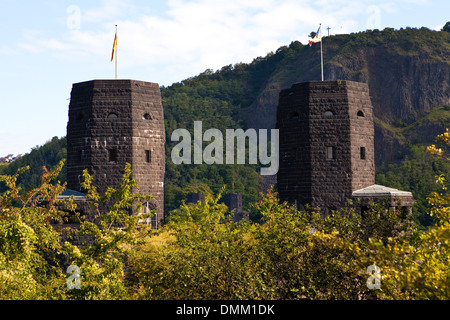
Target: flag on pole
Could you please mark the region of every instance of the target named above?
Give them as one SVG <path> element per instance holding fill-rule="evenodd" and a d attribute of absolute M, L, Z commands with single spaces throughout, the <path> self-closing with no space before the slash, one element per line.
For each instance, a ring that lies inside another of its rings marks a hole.
<path fill-rule="evenodd" d="M 323 57 L 322 44 L 321 25 L 320 23 L 316 34 L 315 35 L 310 41 L 309 39 L 309 46 L 311 47 L 313 43 L 315 43 L 320 42 L 320 46 L 321 64 L 321 80 L 324 81 L 323 68 Z"/>
<path fill-rule="evenodd" d="M 321 42 L 322 38 L 321 31 L 321 25 L 320 25 L 313 39 L 309 40 L 309 46 L 312 46 L 313 43 Z"/>
<path fill-rule="evenodd" d="M 112 51 L 111 62 L 113 61 L 114 57 L 115 49 L 117 45 L 117 31 L 116 31 L 114 40 L 113 45 Z"/>

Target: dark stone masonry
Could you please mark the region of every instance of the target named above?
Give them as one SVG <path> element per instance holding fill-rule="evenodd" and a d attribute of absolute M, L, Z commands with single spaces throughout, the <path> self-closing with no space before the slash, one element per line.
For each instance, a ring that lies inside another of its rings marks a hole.
<path fill-rule="evenodd" d="M 164 222 L 164 186 L 165 164 L 165 132 L 160 91 L 158 84 L 132 80 L 94 80 L 73 84 L 69 109 L 69 120 L 67 126 L 67 141 L 68 145 L 67 164 L 67 188 L 76 191 L 83 191 L 81 185 L 83 169 L 87 169 L 94 179 L 94 184 L 102 195 L 108 187 L 117 188 L 122 179 L 126 162 L 130 163 L 133 171 L 132 178 L 136 179 L 139 186 L 138 192 L 142 194 L 150 194 L 155 197 L 148 203 L 144 203 L 144 210 L 157 209 L 157 215 L 150 221 L 156 227 Z"/>
<path fill-rule="evenodd" d="M 279 131 L 279 151 L 280 165 L 277 177 L 277 181 L 280 200 L 296 204 L 300 208 L 308 203 L 313 208 L 320 207 L 325 214 L 330 210 L 348 207 L 351 201 L 363 198 L 366 200 L 372 196 L 359 190 L 374 185 L 375 179 L 374 148 L 374 131 L 372 107 L 367 84 L 357 82 L 356 81 L 316 81 L 294 84 L 291 88 L 280 91 L 276 127 Z M 409 196 L 408 206 L 413 195 L 401 193 L 402 197 Z"/>
<path fill-rule="evenodd" d="M 295 84 L 280 92 L 276 127 L 279 131 L 279 170 L 277 176 L 277 183 L 280 200 L 296 204 L 300 210 L 307 204 L 314 208 L 319 206 L 325 214 L 330 210 L 353 206 L 362 210 L 372 201 L 387 199 L 390 207 L 400 206 L 409 213 L 414 202 L 411 193 L 381 186 L 375 184 L 374 145 L 374 128 L 371 101 L 367 84 L 350 81 L 315 81 Z M 164 222 L 165 133 L 163 110 L 159 84 L 132 80 L 93 80 L 73 84 L 69 109 L 69 120 L 67 126 L 67 183 L 68 189 L 62 197 L 77 195 L 82 211 L 87 211 L 88 203 L 81 185 L 83 169 L 87 169 L 94 179 L 94 184 L 102 195 L 108 187 L 117 188 L 121 182 L 126 162 L 130 164 L 139 187 L 135 192 L 154 195 L 154 199 L 143 204 L 143 211 L 156 209 L 157 215 L 150 221 L 155 229 Z M 222 201 L 235 213 L 234 220 L 248 219 L 248 212 L 242 211 L 242 194 L 226 194 Z M 202 193 L 193 193 L 188 196 L 187 202 L 205 201 Z"/>

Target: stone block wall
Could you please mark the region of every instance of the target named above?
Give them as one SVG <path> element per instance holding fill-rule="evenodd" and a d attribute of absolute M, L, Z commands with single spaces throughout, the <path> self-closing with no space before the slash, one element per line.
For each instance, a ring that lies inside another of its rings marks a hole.
<path fill-rule="evenodd" d="M 276 126 L 279 131 L 280 168 L 277 177 L 278 189 L 281 200 L 296 204 L 300 206 L 308 204 L 314 207 L 321 207 L 326 212 L 330 209 L 335 209 L 347 206 L 354 190 L 370 185 L 374 183 L 373 126 L 372 109 L 367 84 L 348 81 L 316 81 L 295 84 L 290 88 L 280 92 Z"/>
<path fill-rule="evenodd" d="M 158 214 L 154 221 L 158 225 L 163 222 L 164 212 L 165 134 L 161 97 L 158 84 L 132 80 L 93 80 L 74 84 L 72 89 L 67 130 L 68 153 L 67 160 L 67 174 L 68 188 L 77 191 L 83 191 L 80 184 L 82 180 L 82 171 L 87 168 L 94 179 L 94 184 L 100 193 L 104 193 L 108 187 L 117 188 L 122 179 L 125 163 L 131 163 L 133 172 L 132 178 L 136 179 L 140 189 L 134 191 L 144 194 L 152 194 L 154 198 L 148 207 L 157 210 Z"/>
<path fill-rule="evenodd" d="M 351 153 L 352 187 L 353 191 L 375 184 L 375 167 L 374 144 L 374 132 L 373 109 L 367 84 L 363 83 L 349 81 L 347 83 L 348 89 L 349 111 L 351 131 L 350 133 L 351 139 Z"/>
<path fill-rule="evenodd" d="M 188 193 L 186 203 L 190 203 L 197 204 L 199 200 L 202 203 L 204 203 L 205 199 L 205 197 L 203 193 Z"/>
<path fill-rule="evenodd" d="M 236 212 L 234 213 L 239 213 L 243 211 L 242 204 L 242 194 L 240 193 L 227 193 L 229 194 L 224 194 L 222 201 L 228 207 L 230 211 L 234 210 Z"/>

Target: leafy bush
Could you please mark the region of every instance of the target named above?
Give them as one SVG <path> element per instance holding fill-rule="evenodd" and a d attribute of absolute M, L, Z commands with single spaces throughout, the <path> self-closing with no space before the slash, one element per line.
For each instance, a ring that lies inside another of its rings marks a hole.
<path fill-rule="evenodd" d="M 73 201 L 60 203 L 57 197 L 64 189 L 64 185 L 55 182 L 63 165 L 62 161 L 54 170 L 44 171 L 39 187 L 22 192 L 16 184 L 18 178 L 27 168 L 20 169 L 15 175 L 1 175 L 0 179 L 8 188 L 0 196 L 0 295 L 6 299 L 450 299 L 449 261 L 450 255 L 450 200 L 446 178 L 442 175 L 435 177 L 442 190 L 430 194 L 431 214 L 436 217 L 435 223 L 427 230 L 418 229 L 407 217 L 384 207 L 382 203 L 373 204 L 363 216 L 351 209 L 336 211 L 324 217 L 310 207 L 300 211 L 285 203 L 280 203 L 274 190 L 261 195 L 252 208 L 262 216 L 260 224 L 244 220 L 235 224 L 227 207 L 219 201 L 224 188 L 214 196 L 208 192 L 203 203 L 183 204 L 170 215 L 168 223 L 156 230 L 152 230 L 142 222 L 145 217 L 134 213 L 148 196 L 131 193 L 138 186 L 131 176 L 131 168 L 127 164 L 122 182 L 118 189 L 108 189 L 104 195 L 98 194 L 88 173 L 84 172 L 84 186 L 97 214 L 84 218 L 78 215 L 79 228 L 64 226 L 65 210 L 75 210 Z M 450 135 L 448 131 L 437 138 L 444 146 L 430 146 L 427 152 L 448 162 L 448 154 L 445 148 L 450 145 Z M 77 265 L 81 271 L 80 288 L 68 289 L 66 269 L 70 265 Z M 366 274 L 370 265 L 379 269 L 379 290 L 368 285 L 373 275 Z M 62 241 L 64 233 L 85 237 L 81 247 Z M 108 211 L 102 209 L 108 203 Z"/>

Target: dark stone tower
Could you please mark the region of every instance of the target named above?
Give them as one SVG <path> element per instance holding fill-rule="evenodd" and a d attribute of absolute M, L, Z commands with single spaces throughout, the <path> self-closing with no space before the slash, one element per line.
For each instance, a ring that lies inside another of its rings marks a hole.
<path fill-rule="evenodd" d="M 187 201 L 185 202 L 190 203 L 197 204 L 198 201 L 201 201 L 199 202 L 204 203 L 205 199 L 205 197 L 203 193 L 188 193 L 187 197 Z"/>
<path fill-rule="evenodd" d="M 69 109 L 69 119 L 67 127 L 67 184 L 68 188 L 77 191 L 83 191 L 80 184 L 82 180 L 82 171 L 87 168 L 94 179 L 94 184 L 101 194 L 109 187 L 117 188 L 122 179 L 125 164 L 130 162 L 133 172 L 133 178 L 137 180 L 139 187 L 136 191 L 142 194 L 151 194 L 155 197 L 150 202 L 145 204 L 144 209 L 157 209 L 157 216 L 152 219 L 152 225 L 157 226 L 163 222 L 164 214 L 165 139 L 162 102 L 158 84 L 132 80 L 94 80 L 73 84 Z"/>
<path fill-rule="evenodd" d="M 242 194 L 240 193 L 228 193 L 223 196 L 223 203 L 228 207 L 230 211 L 234 210 L 236 212 L 234 213 L 239 213 L 243 211 L 242 204 Z"/>
<path fill-rule="evenodd" d="M 222 200 L 224 204 L 228 207 L 229 211 L 234 211 L 233 217 L 233 221 L 237 222 L 243 219 L 249 220 L 249 214 L 248 212 L 243 210 L 242 201 L 242 194 L 240 193 L 228 193 L 223 196 Z"/>
<path fill-rule="evenodd" d="M 354 191 L 374 184 L 375 173 L 374 160 L 374 131 L 371 101 L 367 84 L 349 81 L 318 81 L 295 84 L 289 89 L 280 91 L 277 115 L 277 129 L 279 129 L 279 139 L 280 165 L 277 177 L 280 200 L 295 203 L 300 207 L 306 204 L 316 207 L 321 207 L 325 213 L 330 209 L 336 209 L 347 206 Z"/>

